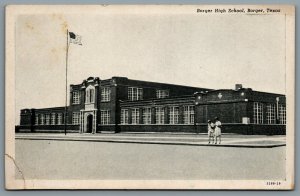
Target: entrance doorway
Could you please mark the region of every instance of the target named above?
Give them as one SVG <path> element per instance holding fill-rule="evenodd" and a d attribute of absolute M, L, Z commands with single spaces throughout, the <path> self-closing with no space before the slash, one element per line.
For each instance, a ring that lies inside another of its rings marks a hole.
<path fill-rule="evenodd" d="M 93 114 L 92 116 L 91 114 L 87 116 L 87 127 L 86 132 L 88 133 L 92 133 L 93 127 Z"/>

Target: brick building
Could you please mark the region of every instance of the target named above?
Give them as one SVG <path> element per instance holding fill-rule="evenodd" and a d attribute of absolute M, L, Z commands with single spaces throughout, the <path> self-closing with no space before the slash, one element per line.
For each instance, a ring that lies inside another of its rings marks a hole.
<path fill-rule="evenodd" d="M 77 85 L 70 85 L 70 104 L 67 108 L 67 114 L 65 117 L 65 107 L 61 107 L 37 109 L 25 109 L 21 110 L 20 126 L 16 126 L 16 131 L 47 132 L 63 132 L 66 119 L 66 123 L 68 132 L 90 133 L 115 132 L 207 132 L 207 120 L 212 119 L 218 116 L 223 124 L 222 132 L 248 134 L 285 134 L 286 114 L 286 104 L 285 95 L 254 91 L 249 88 L 244 88 L 240 85 L 236 85 L 235 90 L 229 89 L 217 90 L 177 85 L 142 81 L 129 79 L 125 77 L 112 77 L 111 79 L 101 80 L 97 78 L 90 77 Z"/>

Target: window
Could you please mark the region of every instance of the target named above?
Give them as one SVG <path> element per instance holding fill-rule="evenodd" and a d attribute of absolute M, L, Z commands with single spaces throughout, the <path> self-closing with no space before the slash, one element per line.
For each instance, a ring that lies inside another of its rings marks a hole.
<path fill-rule="evenodd" d="M 169 124 L 178 124 L 179 120 L 179 107 L 177 106 L 172 106 L 170 107 L 169 108 Z"/>
<path fill-rule="evenodd" d="M 169 97 L 169 91 L 167 90 L 156 90 L 156 97 L 159 98 L 165 98 Z"/>
<path fill-rule="evenodd" d="M 155 109 L 156 113 L 155 111 L 156 119 L 156 124 L 164 124 L 165 118 L 164 112 L 164 108 L 162 107 L 156 107 Z"/>
<path fill-rule="evenodd" d="M 58 125 L 62 125 L 62 115 L 63 117 L 62 113 L 58 113 L 57 116 L 57 123 Z"/>
<path fill-rule="evenodd" d="M 72 94 L 72 103 L 75 104 L 79 104 L 80 103 L 80 99 L 79 92 L 78 91 L 74 91 Z"/>
<path fill-rule="evenodd" d="M 94 94 L 94 89 L 90 89 L 90 103 L 94 103 L 95 93 Z"/>
<path fill-rule="evenodd" d="M 138 108 L 134 108 L 133 110 L 132 108 L 132 124 L 139 124 L 139 109 Z"/>
<path fill-rule="evenodd" d="M 49 125 L 50 123 L 50 114 L 46 114 L 46 123 L 44 124 Z"/>
<path fill-rule="evenodd" d="M 103 125 L 111 123 L 110 122 L 110 111 L 108 110 L 101 110 L 101 124 Z"/>
<path fill-rule="evenodd" d="M 85 103 L 94 103 L 95 97 L 95 92 L 94 94 L 95 90 L 93 86 L 89 86 L 86 90 L 86 98 Z"/>
<path fill-rule="evenodd" d="M 262 103 L 254 102 L 254 115 L 253 120 L 254 124 L 263 124 L 263 105 Z"/>
<path fill-rule="evenodd" d="M 184 124 L 194 124 L 194 106 L 184 106 Z"/>
<path fill-rule="evenodd" d="M 38 114 L 36 114 L 35 119 L 35 125 L 38 125 L 39 121 L 39 117 Z"/>
<path fill-rule="evenodd" d="M 79 124 L 79 114 L 80 116 L 79 112 L 73 112 L 72 117 L 72 124 L 75 125 Z"/>
<path fill-rule="evenodd" d="M 286 107 L 283 105 L 279 105 L 279 120 L 280 124 L 286 124 Z"/>
<path fill-rule="evenodd" d="M 266 115 L 267 120 L 267 124 L 274 124 L 276 123 L 275 112 L 275 104 L 268 104 L 267 107 L 267 117 Z"/>
<path fill-rule="evenodd" d="M 142 114 L 143 116 L 142 115 L 143 119 L 143 124 L 151 124 L 151 108 L 143 108 L 143 112 Z"/>
<path fill-rule="evenodd" d="M 111 97 L 111 89 L 109 87 L 105 87 L 101 89 L 101 100 L 102 102 L 106 102 L 110 101 Z"/>
<path fill-rule="evenodd" d="M 45 115 L 44 114 L 40 114 L 40 124 L 43 125 L 44 125 L 45 119 Z"/>
<path fill-rule="evenodd" d="M 128 90 L 128 98 L 129 100 L 133 100 L 136 99 L 133 94 L 133 87 L 129 87 Z"/>
<path fill-rule="evenodd" d="M 55 122 L 56 118 L 54 117 L 56 117 L 55 113 L 51 113 L 51 125 L 55 125 Z"/>
<path fill-rule="evenodd" d="M 90 101 L 90 90 L 86 90 L 86 94 L 85 103 L 89 103 Z"/>
<path fill-rule="evenodd" d="M 128 87 L 128 99 L 132 101 L 141 100 L 143 99 L 143 90 L 142 88 L 132 87 Z"/>
<path fill-rule="evenodd" d="M 121 124 L 128 124 L 128 109 L 121 109 Z"/>

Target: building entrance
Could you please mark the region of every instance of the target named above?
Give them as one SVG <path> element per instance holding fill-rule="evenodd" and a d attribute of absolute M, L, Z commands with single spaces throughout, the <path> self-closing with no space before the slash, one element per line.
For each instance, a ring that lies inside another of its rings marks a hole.
<path fill-rule="evenodd" d="M 93 115 L 88 115 L 87 118 L 87 125 L 86 132 L 88 133 L 92 133 L 93 127 Z"/>

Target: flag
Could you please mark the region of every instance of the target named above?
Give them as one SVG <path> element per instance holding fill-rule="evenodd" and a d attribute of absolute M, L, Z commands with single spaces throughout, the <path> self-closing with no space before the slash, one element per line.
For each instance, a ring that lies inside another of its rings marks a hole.
<path fill-rule="evenodd" d="M 70 42 L 71 43 L 75 44 L 82 45 L 81 40 L 81 36 L 76 34 L 72 32 L 69 32 Z"/>

